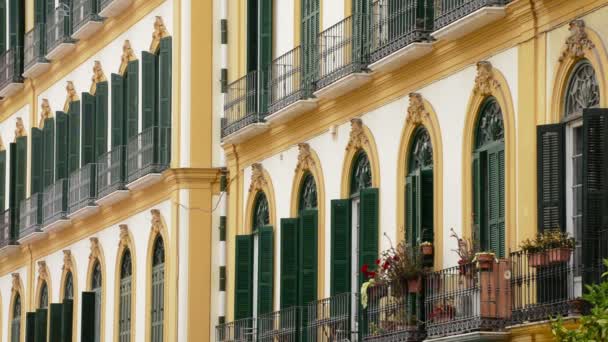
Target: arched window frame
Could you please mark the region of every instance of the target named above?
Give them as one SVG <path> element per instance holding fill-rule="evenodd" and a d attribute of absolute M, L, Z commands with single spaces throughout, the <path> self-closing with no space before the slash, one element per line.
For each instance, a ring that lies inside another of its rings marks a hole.
<path fill-rule="evenodd" d="M 118 299 L 119 297 L 118 310 L 118 341 L 132 341 L 132 323 L 134 319 L 133 315 L 133 300 L 134 297 L 132 255 L 130 249 L 125 246 L 120 259 L 119 276 Z"/>
<path fill-rule="evenodd" d="M 359 149 L 356 153 L 352 163 L 352 166 L 350 174 L 350 193 L 351 197 L 357 196 L 362 189 L 366 189 L 372 187 L 372 171 L 370 161 L 368 156 L 365 150 Z"/>
<path fill-rule="evenodd" d="M 13 297 L 12 304 L 10 311 L 11 312 L 10 327 L 10 342 L 20 342 L 22 339 L 23 322 L 23 318 L 24 310 L 20 292 L 16 292 Z M 17 336 L 14 335 L 17 334 Z"/>
<path fill-rule="evenodd" d="M 163 237 L 159 235 L 155 238 L 153 246 L 151 265 L 152 265 L 151 280 L 151 290 L 150 294 L 151 298 L 151 328 L 150 333 L 152 342 L 158 342 L 163 341 L 164 331 L 165 293 L 165 255 L 164 242 Z"/>

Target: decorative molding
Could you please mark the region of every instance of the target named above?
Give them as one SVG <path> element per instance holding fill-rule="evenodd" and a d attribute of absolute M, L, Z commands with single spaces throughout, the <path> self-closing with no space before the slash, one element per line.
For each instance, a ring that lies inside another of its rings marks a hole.
<path fill-rule="evenodd" d="M 299 143 L 298 145 L 299 151 L 298 160 L 296 168 L 296 173 L 302 170 L 310 170 L 315 167 L 315 162 L 310 151 L 310 147 L 308 143 Z"/>
<path fill-rule="evenodd" d="M 595 48 L 594 44 L 588 37 L 586 30 L 585 21 L 578 19 L 580 20 L 574 20 L 570 22 L 569 27 L 570 35 L 567 39 L 565 43 L 565 47 L 560 58 L 559 57 L 559 62 L 562 62 L 568 58 L 583 58 L 585 54 L 585 50 L 591 50 Z"/>
<path fill-rule="evenodd" d="M 40 119 L 38 127 L 43 130 L 45 120 L 52 117 L 52 112 L 48 99 L 44 98 L 46 99 L 42 99 L 41 106 Z"/>
<path fill-rule="evenodd" d="M 6 150 L 2 137 L 0 135 L 0 151 L 4 151 Z"/>
<path fill-rule="evenodd" d="M 39 280 L 47 280 L 49 275 L 48 270 L 46 263 L 46 261 L 42 260 L 41 260 L 37 262 L 38 266 L 38 276 Z"/>
<path fill-rule="evenodd" d="M 101 252 L 98 238 L 96 237 L 92 237 L 89 239 L 91 243 L 89 260 L 92 262 L 95 260 L 101 260 Z"/>
<path fill-rule="evenodd" d="M 73 268 L 73 264 L 72 261 L 71 252 L 70 250 L 63 250 L 63 262 L 62 271 L 66 271 L 70 270 L 70 272 Z"/>
<path fill-rule="evenodd" d="M 491 95 L 493 90 L 499 88 L 500 86 L 499 82 L 494 77 L 493 67 L 491 63 L 487 61 L 481 61 L 477 63 L 477 75 L 475 81 L 474 92 L 479 95 L 484 96 Z"/>
<path fill-rule="evenodd" d="M 123 44 L 123 49 L 122 47 L 123 52 L 121 56 L 121 64 L 119 70 L 119 74 L 123 76 L 125 75 L 128 65 L 128 63 L 137 59 L 135 54 L 132 48 L 129 40 L 125 40 Z"/>
<path fill-rule="evenodd" d="M 151 228 L 153 233 L 155 234 L 160 233 L 163 223 L 162 225 L 162 220 L 160 212 L 158 209 L 152 209 L 150 212 L 152 217 L 151 222 Z"/>
<path fill-rule="evenodd" d="M 422 96 L 418 93 L 409 93 L 409 100 L 408 113 L 406 121 L 408 124 L 417 125 L 421 123 L 429 114 L 427 110 L 426 110 L 424 106 L 424 102 Z"/>
<path fill-rule="evenodd" d="M 93 71 L 92 82 L 89 93 L 92 95 L 95 95 L 97 86 L 98 83 L 107 81 L 107 79 L 105 75 L 100 61 L 95 61 L 94 64 Z"/>
<path fill-rule="evenodd" d="M 351 121 L 351 130 L 348 144 L 347 145 L 346 150 L 363 148 L 365 145 L 369 144 L 369 140 L 365 133 L 364 127 L 361 118 L 352 118 Z"/>
<path fill-rule="evenodd" d="M 263 189 L 267 184 L 267 180 L 265 178 L 263 170 L 263 167 L 261 163 L 255 163 L 251 166 L 252 168 L 251 181 L 249 189 L 249 192 L 259 191 Z"/>
<path fill-rule="evenodd" d="M 154 24 L 154 30 L 152 36 L 152 41 L 150 47 L 149 52 L 154 54 L 158 51 L 160 44 L 160 40 L 165 37 L 169 36 L 169 34 L 161 16 L 156 16 Z"/>
<path fill-rule="evenodd" d="M 126 224 L 121 224 L 119 225 L 120 233 L 119 244 L 119 248 L 123 248 L 128 247 L 131 241 L 130 238 L 128 227 Z"/>
<path fill-rule="evenodd" d="M 26 136 L 26 132 L 22 118 L 18 117 L 16 120 L 15 137 L 15 143 L 17 139 L 17 138 Z"/>
<path fill-rule="evenodd" d="M 76 91 L 73 81 L 67 81 L 66 89 L 67 95 L 66 100 L 64 105 L 64 109 L 63 111 L 67 113 L 69 111 L 70 103 L 73 102 L 78 101 L 80 100 Z"/>
<path fill-rule="evenodd" d="M 20 291 L 21 286 L 20 273 L 13 273 L 11 274 L 12 278 L 12 292 L 13 294 Z"/>

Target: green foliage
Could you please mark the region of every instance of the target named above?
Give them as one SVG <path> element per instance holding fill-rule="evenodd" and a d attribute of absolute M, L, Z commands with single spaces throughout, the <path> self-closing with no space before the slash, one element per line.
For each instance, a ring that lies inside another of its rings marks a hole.
<path fill-rule="evenodd" d="M 575 329 L 570 329 L 566 328 L 561 317 L 552 323 L 552 332 L 558 342 L 577 342 L 582 341 L 593 342 L 608 341 L 608 272 L 601 275 L 604 279 L 601 283 L 587 286 L 587 293 L 583 295 L 583 299 L 589 302 L 592 306 L 591 312 L 587 315 L 581 317 L 578 327 Z M 608 259 L 604 261 L 604 265 L 608 268 Z"/>

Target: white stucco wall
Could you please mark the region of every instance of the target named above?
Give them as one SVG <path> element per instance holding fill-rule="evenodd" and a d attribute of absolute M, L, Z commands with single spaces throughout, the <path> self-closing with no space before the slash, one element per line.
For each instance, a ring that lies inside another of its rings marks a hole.
<path fill-rule="evenodd" d="M 280 56 L 294 48 L 294 24 L 294 15 L 295 11 L 294 4 L 294 0 L 283 0 L 279 1 L 274 1 L 273 24 L 273 38 L 274 42 L 273 53 L 274 57 Z"/>
<path fill-rule="evenodd" d="M 344 19 L 345 10 L 344 6 L 346 1 L 342 0 L 321 0 L 320 2 L 322 7 L 321 12 L 321 20 L 322 30 L 324 30 Z"/>

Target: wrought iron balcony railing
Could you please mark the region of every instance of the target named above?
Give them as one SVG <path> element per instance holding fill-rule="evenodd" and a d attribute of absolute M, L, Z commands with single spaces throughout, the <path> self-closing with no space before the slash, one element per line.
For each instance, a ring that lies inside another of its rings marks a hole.
<path fill-rule="evenodd" d="M 126 146 L 118 146 L 100 156 L 97 162 L 97 194 L 100 199 L 115 191 L 124 190 L 126 185 Z"/>
<path fill-rule="evenodd" d="M 37 23 L 32 30 L 28 31 L 25 35 L 24 58 L 24 70 L 28 70 L 29 68 L 33 66 L 37 63 L 46 63 L 48 62 L 45 57 L 46 53 L 46 38 L 45 23 Z"/>
<path fill-rule="evenodd" d="M 247 318 L 219 325 L 216 328 L 216 342 L 250 342 L 255 340 L 256 336 L 256 320 L 253 318 Z"/>
<path fill-rule="evenodd" d="M 245 76 L 229 84 L 225 95 L 224 110 L 224 117 L 222 121 L 222 137 L 225 137 L 242 129 L 250 125 L 263 122 L 266 112 L 259 100 L 264 96 L 264 85 L 263 80 L 265 77 L 260 78 L 260 73 L 253 71 Z"/>
<path fill-rule="evenodd" d="M 317 42 L 318 68 L 315 89 L 318 90 L 327 86 L 353 73 L 361 72 L 365 70 L 367 66 L 369 51 L 368 37 L 369 33 L 369 19 L 367 15 L 355 14 L 346 18 L 318 34 Z"/>
<path fill-rule="evenodd" d="M 43 199 L 43 195 L 40 193 L 35 193 L 31 197 L 21 201 L 19 213 L 20 213 L 19 228 L 19 240 L 30 235 L 41 231 L 42 219 Z"/>
<path fill-rule="evenodd" d="M 268 91 L 270 96 L 269 103 L 269 113 L 275 112 L 282 109 L 299 100 L 305 99 L 312 96 L 312 82 L 304 78 L 304 72 L 303 67 L 305 63 L 302 49 L 299 45 L 298 47 L 273 60 L 270 66 Z"/>
<path fill-rule="evenodd" d="M 426 41 L 430 39 L 430 34 L 433 29 L 433 5 L 432 0 L 376 0 L 372 5 L 371 14 L 371 34 L 369 39 L 370 45 L 370 63 L 377 61 L 397 51 L 414 42 Z"/>
<path fill-rule="evenodd" d="M 128 143 L 127 148 L 127 181 L 130 183 L 149 174 L 156 174 L 161 173 L 169 167 L 170 161 L 170 151 L 171 131 L 171 127 L 150 127 L 131 139 Z"/>
<path fill-rule="evenodd" d="M 74 0 L 73 5 L 73 23 L 72 32 L 75 33 L 84 27 L 87 23 L 92 22 L 99 22 L 103 20 L 98 14 L 98 0 Z"/>
<path fill-rule="evenodd" d="M 23 83 L 22 71 L 23 73 L 23 47 L 13 47 L 6 51 L 0 55 L 0 91 L 8 85 L 12 83 Z"/>
<path fill-rule="evenodd" d="M 320 342 L 343 341 L 357 341 L 358 331 L 357 311 L 359 303 L 358 295 L 353 293 L 344 293 L 332 297 L 311 302 L 305 308 L 306 312 L 302 323 L 303 329 L 302 334 L 314 341 Z M 302 340 L 309 340 L 306 337 Z"/>
<path fill-rule="evenodd" d="M 15 214 L 14 209 L 9 208 L 3 211 L 0 215 L 0 249 L 4 248 L 10 245 L 15 245 L 17 238 L 12 222 Z"/>
<path fill-rule="evenodd" d="M 48 18 L 46 26 L 46 37 L 47 51 L 50 53 L 62 44 L 73 44 L 74 40 L 71 38 L 72 28 L 71 15 L 68 14 L 59 9 L 56 9 Z"/>
<path fill-rule="evenodd" d="M 261 342 L 272 342 L 276 341 L 293 342 L 300 341 L 300 321 L 302 313 L 302 308 L 298 307 L 291 307 L 278 311 L 261 315 L 257 319 L 257 339 Z"/>
<path fill-rule="evenodd" d="M 486 6 L 503 6 L 509 3 L 511 0 L 434 0 L 434 30 L 438 30 Z"/>
<path fill-rule="evenodd" d="M 66 219 L 68 214 L 68 202 L 69 192 L 68 179 L 60 179 L 53 184 L 47 187 L 43 195 L 43 207 L 42 211 L 43 221 L 43 225 L 47 226 L 59 220 Z"/>
<path fill-rule="evenodd" d="M 509 270 L 509 262 L 503 259 L 498 263 L 491 264 L 489 269 L 481 269 L 475 264 L 466 264 L 433 272 L 426 275 L 425 294 L 426 329 L 429 338 L 455 335 L 479 331 L 497 331 L 504 328 L 511 318 L 511 283 L 505 278 L 504 273 Z"/>
<path fill-rule="evenodd" d="M 69 177 L 69 192 L 68 203 L 69 213 L 71 214 L 88 206 L 96 206 L 95 200 L 97 199 L 95 182 L 96 180 L 96 164 L 90 163 L 73 172 Z"/>

